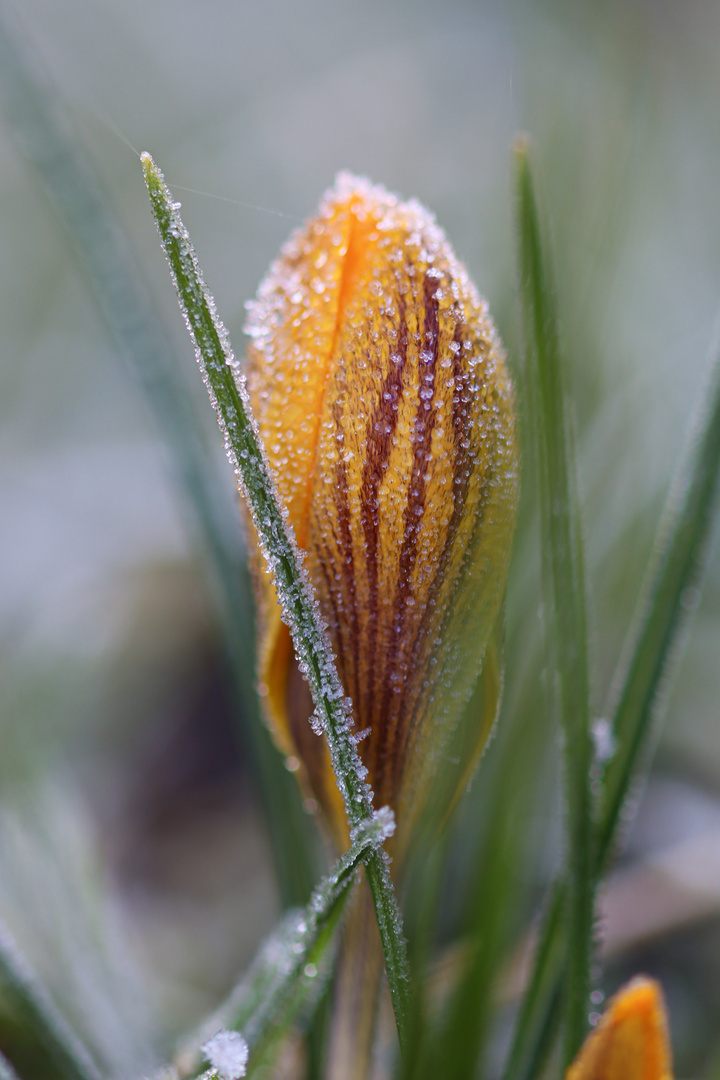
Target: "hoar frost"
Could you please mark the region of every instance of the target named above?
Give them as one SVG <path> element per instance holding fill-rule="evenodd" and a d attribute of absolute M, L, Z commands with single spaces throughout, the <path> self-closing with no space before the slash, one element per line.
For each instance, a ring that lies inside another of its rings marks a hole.
<path fill-rule="evenodd" d="M 221 1030 L 202 1046 L 202 1050 L 206 1058 L 217 1072 L 222 1080 L 239 1080 L 246 1075 L 249 1050 L 246 1042 L 240 1033 L 228 1030 Z"/>

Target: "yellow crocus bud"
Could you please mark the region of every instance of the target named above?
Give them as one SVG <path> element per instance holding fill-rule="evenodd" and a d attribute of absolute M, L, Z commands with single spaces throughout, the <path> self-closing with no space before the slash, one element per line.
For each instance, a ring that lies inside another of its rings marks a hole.
<path fill-rule="evenodd" d="M 661 989 L 658 983 L 646 977 L 637 977 L 620 990 L 610 1001 L 597 1027 L 587 1038 L 574 1062 L 566 1072 L 565 1080 L 672 1080 L 672 1064 L 664 1003 Z"/>
<path fill-rule="evenodd" d="M 291 237 L 249 307 L 248 387 L 265 448 L 327 626 L 344 687 L 352 702 L 354 736 L 378 805 L 392 805 L 401 829 L 448 744 L 473 685 L 501 606 L 516 515 L 518 472 L 512 391 L 499 338 L 482 301 L 431 215 L 416 202 L 404 202 L 364 180 L 342 174 L 314 217 Z M 297 669 L 289 632 L 282 623 L 272 581 L 256 564 L 259 607 L 259 679 L 271 728 L 291 763 L 298 762 L 339 843 L 346 839 L 345 818 L 324 742 L 311 730 L 311 698 Z M 487 737 L 480 717 L 475 747 Z"/>

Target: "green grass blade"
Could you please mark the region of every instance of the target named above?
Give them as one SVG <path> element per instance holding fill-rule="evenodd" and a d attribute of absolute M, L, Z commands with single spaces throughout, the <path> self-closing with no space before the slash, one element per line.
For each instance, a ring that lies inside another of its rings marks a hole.
<path fill-rule="evenodd" d="M 702 1073 L 702 1080 L 720 1080 L 720 1051 L 716 1045 L 713 1052 Z"/>
<path fill-rule="evenodd" d="M 561 1003 L 560 992 L 565 951 L 565 942 L 562 925 L 565 895 L 564 882 L 560 882 L 554 888 L 541 924 L 539 938 L 529 982 L 522 999 L 504 1074 L 504 1080 L 533 1080 L 539 1073 L 550 1042 L 557 1026 Z"/>
<path fill-rule="evenodd" d="M 8 12 L 0 4 L 0 93 L 3 109 L 23 156 L 32 165 L 68 228 L 110 334 L 148 402 L 168 448 L 201 550 L 205 555 L 223 623 L 228 653 L 247 719 L 246 727 L 258 765 L 281 893 L 285 904 L 306 903 L 317 875 L 313 844 L 294 779 L 288 774 L 259 717 L 255 692 L 251 597 L 244 563 L 241 529 L 233 497 L 219 470 L 215 449 L 201 425 L 172 360 L 175 349 L 154 306 L 122 226 L 98 180 L 94 167 L 74 132 L 55 88 L 47 84 L 19 34 L 11 29 Z"/>
<path fill-rule="evenodd" d="M 610 701 L 606 714 L 611 720 L 617 750 L 606 767 L 599 828 L 599 859 L 603 868 L 611 855 L 625 802 L 647 757 L 655 722 L 664 701 L 664 693 L 680 637 L 699 598 L 699 588 L 716 507 L 720 466 L 720 362 L 715 362 L 714 383 L 674 482 L 657 533 L 653 554 L 637 610 L 611 690 Z"/>
<path fill-rule="evenodd" d="M 594 922 L 595 873 L 594 836 L 590 772 L 593 759 L 593 746 L 590 727 L 584 564 L 574 456 L 574 443 L 559 346 L 557 317 L 547 253 L 544 246 L 527 145 L 523 143 L 516 148 L 517 211 L 521 293 L 524 324 L 525 368 L 535 429 L 533 442 L 539 462 L 544 602 L 547 614 L 551 679 L 565 743 L 565 782 L 568 847 L 567 950 L 564 994 L 565 1062 L 572 1061 L 588 1030 L 590 969 Z"/>
<path fill-rule="evenodd" d="M 476 871 L 476 878 L 469 891 L 469 916 L 466 920 L 468 945 L 460 979 L 451 996 L 439 1035 L 426 1054 L 426 1068 L 419 1074 L 426 1080 L 442 1075 L 445 1080 L 474 1080 L 490 1026 L 494 985 L 507 945 L 509 915 L 513 908 L 512 888 L 517 879 L 518 837 L 513 827 L 513 821 L 501 796 L 496 799 L 494 808 L 500 811 L 487 833 Z"/>
<path fill-rule="evenodd" d="M 325 1080 L 326 1068 L 326 1047 L 331 1020 L 332 988 L 332 983 L 329 979 L 327 984 L 323 989 L 320 999 L 313 1013 L 306 1037 L 306 1072 L 304 1080 Z"/>
<path fill-rule="evenodd" d="M 421 857 L 411 857 L 404 884 L 404 906 L 405 924 L 408 936 L 410 968 L 412 977 L 411 1013 L 409 1023 L 408 1049 L 397 1072 L 398 1080 L 422 1080 L 429 1038 L 431 1008 L 428 998 L 428 987 L 431 976 L 436 926 L 440 909 L 451 834 L 451 829 L 445 828 L 440 835 L 426 835 L 421 842 Z"/>
<path fill-rule="evenodd" d="M 182 1077 L 195 1076 L 202 1068 L 202 1044 L 220 1029 L 233 1029 L 241 1032 L 250 1050 L 250 1072 L 267 1063 L 282 1036 L 301 1013 L 311 1008 L 322 992 L 328 972 L 327 962 L 333 935 L 351 888 L 356 880 L 356 870 L 370 852 L 380 850 L 394 827 L 391 813 L 381 811 L 359 827 L 352 846 L 339 861 L 331 874 L 319 884 L 306 908 L 289 912 L 276 930 L 265 943 L 247 975 L 217 1012 L 212 1015 L 178 1054 L 178 1069 Z"/>
<path fill-rule="evenodd" d="M 102 1080 L 102 1074 L 94 1063 L 90 1054 L 58 1011 L 45 990 L 37 981 L 2 928 L 0 926 L 0 1046 L 4 1055 L 21 1080 L 34 1080 L 38 1077 L 48 1080 Z"/>
<path fill-rule="evenodd" d="M 696 598 L 717 504 L 720 463 L 720 358 L 715 359 L 712 389 L 696 422 L 661 518 L 654 543 L 651 563 L 611 690 L 611 704 L 607 712 L 618 744 L 616 753 L 606 771 L 596 850 L 598 877 L 607 871 L 621 823 L 623 806 L 647 764 L 653 731 L 660 717 L 674 657 L 693 604 L 686 603 L 687 589 L 693 590 L 692 599 Z M 556 885 L 542 929 L 531 980 L 522 1004 L 506 1072 L 506 1080 L 532 1080 L 541 1049 L 557 1021 L 557 988 L 560 982 L 564 957 L 561 922 L 564 899 L 564 882 Z"/>
<path fill-rule="evenodd" d="M 349 733 L 346 699 L 300 554 L 282 510 L 251 411 L 244 375 L 232 352 L 228 336 L 216 312 L 215 303 L 204 283 L 193 247 L 160 171 L 147 153 L 141 157 L 153 212 L 183 312 L 230 457 L 274 578 L 284 618 L 290 628 L 299 662 L 312 694 L 316 717 L 326 735 L 337 783 L 344 802 L 351 833 L 372 817 L 372 793 L 365 781 L 359 755 Z M 363 861 L 374 901 L 401 1046 L 404 1042 L 408 992 L 407 952 L 400 915 L 384 851 L 372 850 Z"/>

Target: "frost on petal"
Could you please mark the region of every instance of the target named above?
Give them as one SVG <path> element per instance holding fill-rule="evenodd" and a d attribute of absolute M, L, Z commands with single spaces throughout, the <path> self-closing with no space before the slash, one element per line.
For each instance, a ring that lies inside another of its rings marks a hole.
<path fill-rule="evenodd" d="M 518 473 L 512 390 L 501 345 L 487 311 L 431 214 L 414 202 L 404 202 L 363 180 L 342 175 L 314 218 L 290 239 L 249 310 L 248 389 L 273 471 L 320 604 L 352 710 L 353 734 L 378 802 L 396 809 L 400 830 L 448 743 L 477 676 L 501 604 L 516 514 Z M 268 576 L 256 573 L 260 612 L 260 675 L 271 725 L 285 752 L 301 760 L 313 794 L 341 835 L 343 822 L 323 741 L 314 738 L 308 723 L 311 707 Z"/>

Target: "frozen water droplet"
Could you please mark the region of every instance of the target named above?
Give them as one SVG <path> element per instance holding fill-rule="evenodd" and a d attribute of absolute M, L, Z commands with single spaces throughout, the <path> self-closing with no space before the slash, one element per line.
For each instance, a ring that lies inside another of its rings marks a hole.
<path fill-rule="evenodd" d="M 374 813 L 374 820 L 379 827 L 382 839 L 387 839 L 392 836 L 395 831 L 395 819 L 392 809 L 388 806 L 384 806 Z"/>
<path fill-rule="evenodd" d="M 246 1074 L 249 1051 L 247 1044 L 241 1034 L 235 1031 L 221 1030 L 202 1046 L 202 1052 L 213 1068 L 218 1071 L 223 1080 L 241 1080 Z"/>

